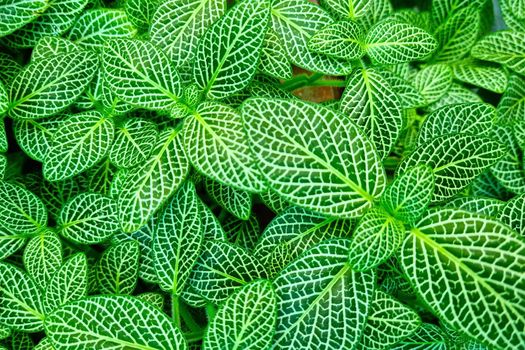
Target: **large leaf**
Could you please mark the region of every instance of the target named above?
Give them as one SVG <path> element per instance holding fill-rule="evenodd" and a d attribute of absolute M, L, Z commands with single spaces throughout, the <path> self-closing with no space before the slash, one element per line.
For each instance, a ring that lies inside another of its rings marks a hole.
<path fill-rule="evenodd" d="M 47 225 L 47 212 L 45 207 L 41 200 L 31 192 L 20 186 L 9 183 L 4 181 L 0 181 L 0 201 L 2 204 L 0 207 L 0 227 L 1 227 L 13 233 L 26 234 L 32 234 L 36 233 L 41 229 Z"/>
<path fill-rule="evenodd" d="M 254 98 L 244 103 L 242 110 L 246 131 L 262 174 L 272 189 L 287 200 L 301 206 L 330 215 L 342 217 L 354 217 L 362 213 L 383 190 L 385 181 L 384 173 L 374 147 L 358 127 L 343 115 L 321 106 L 316 106 L 296 100 L 285 100 Z"/>
<path fill-rule="evenodd" d="M 2 20 L 0 23 L 0 37 L 9 34 L 22 27 L 26 24 L 34 20 L 44 12 L 49 5 L 48 0 L 5 0 L 0 5 L 0 12 L 2 15 Z"/>
<path fill-rule="evenodd" d="M 118 128 L 115 135 L 115 139 L 111 147 L 109 154 L 109 158 L 113 164 L 120 168 L 129 168 L 135 166 L 148 159 L 156 143 L 158 135 L 157 126 L 152 122 L 138 118 L 134 118 L 128 120 Z"/>
<path fill-rule="evenodd" d="M 98 61 L 96 55 L 82 51 L 76 51 L 43 59 L 33 62 L 24 68 L 12 81 L 9 89 L 10 103 L 9 116 L 15 119 L 35 119 L 50 116 L 63 110 L 77 99 L 92 79 L 98 66 Z"/>
<path fill-rule="evenodd" d="M 336 58 L 347 60 L 353 60 L 361 58 L 365 54 L 364 45 L 364 35 L 363 30 L 358 23 L 349 21 L 341 21 L 327 26 L 324 28 L 316 32 L 311 38 L 309 42 L 309 47 L 312 51 Z"/>
<path fill-rule="evenodd" d="M 98 296 L 88 298 L 64 305 L 47 317 L 45 322 L 46 332 L 56 350 L 101 350 L 110 349 L 147 350 L 159 349 L 168 350 L 187 350 L 186 342 L 181 332 L 163 312 L 146 302 L 136 298 L 121 296 Z"/>
<path fill-rule="evenodd" d="M 39 286 L 46 286 L 55 272 L 59 269 L 62 263 L 62 244 L 58 236 L 52 230 L 45 230 L 37 236 L 31 239 L 25 248 L 23 256 L 24 264 L 27 271 Z"/>
<path fill-rule="evenodd" d="M 521 74 L 525 74 L 525 32 L 513 31 L 507 30 L 492 33 L 486 36 L 477 42 L 472 49 L 471 54 L 476 58 L 502 64 L 507 66 L 511 69 Z"/>
<path fill-rule="evenodd" d="M 139 263 L 140 253 L 139 244 L 134 241 L 126 241 L 108 248 L 97 263 L 97 278 L 100 290 L 104 294 L 131 294 L 134 290 L 137 284 Z"/>
<path fill-rule="evenodd" d="M 401 261 L 403 269 L 421 298 L 439 317 L 453 327 L 476 339 L 497 349 L 517 349 L 525 342 L 525 335 L 522 331 L 525 326 L 525 282 L 523 271 L 525 264 L 525 242 L 507 226 L 483 216 L 453 209 L 438 209 L 432 211 L 417 224 L 406 238 L 401 251 Z"/>
<path fill-rule="evenodd" d="M 274 284 L 277 296 L 277 320 L 276 333 L 274 339 L 274 349 L 302 349 L 306 350 L 354 348 L 357 344 L 364 328 L 369 307 L 369 303 L 373 300 L 373 292 L 375 281 L 374 272 L 353 272 L 348 262 L 349 241 L 340 239 L 330 241 L 317 245 L 291 264 L 276 277 Z"/>

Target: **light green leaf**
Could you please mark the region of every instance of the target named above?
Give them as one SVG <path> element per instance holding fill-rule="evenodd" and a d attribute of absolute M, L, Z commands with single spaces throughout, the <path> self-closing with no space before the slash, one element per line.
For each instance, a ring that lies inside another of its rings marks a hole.
<path fill-rule="evenodd" d="M 336 17 L 342 19 L 348 19 L 355 20 L 360 17 L 365 16 L 370 9 L 371 5 L 376 1 L 372 0 L 320 0 L 321 6 L 325 7 L 328 11 Z"/>
<path fill-rule="evenodd" d="M 158 7 L 161 2 L 160 0 L 130 0 L 125 2 L 124 8 L 126 12 L 128 18 L 131 23 L 141 31 L 148 31 L 151 25 L 153 20 L 153 16 Z"/>
<path fill-rule="evenodd" d="M 260 226 L 256 214 L 251 214 L 247 220 L 242 220 L 232 216 L 228 216 L 222 223 L 228 241 L 235 244 L 252 251 L 255 246 L 256 245 L 260 235 Z"/>
<path fill-rule="evenodd" d="M 439 64 L 425 67 L 417 73 L 414 79 L 414 85 L 421 93 L 427 101 L 429 103 L 434 103 L 444 96 L 450 88 L 452 83 L 452 71 L 448 65 Z"/>
<path fill-rule="evenodd" d="M 515 14 L 517 18 L 524 19 L 525 19 L 525 1 L 521 0 L 508 0 L 508 3 L 511 8 Z"/>
<path fill-rule="evenodd" d="M 503 20 L 509 29 L 520 31 L 525 31 L 525 20 L 517 17 L 515 12 L 510 5 L 511 0 L 502 0 L 497 3 L 500 5 Z"/>
<path fill-rule="evenodd" d="M 10 99 L 9 116 L 15 119 L 35 119 L 50 116 L 63 110 L 77 99 L 92 79 L 98 66 L 97 57 L 91 53 L 79 51 L 63 54 L 33 62 L 24 68 L 12 81 L 9 90 Z"/>
<path fill-rule="evenodd" d="M 403 125 L 403 118 L 401 106 L 401 102 L 395 92 L 386 80 L 381 76 L 380 72 L 374 69 L 358 69 L 351 74 L 348 80 L 347 86 L 341 99 L 341 111 L 346 114 L 360 126 L 374 143 L 379 154 L 382 159 L 386 157 L 396 142 L 401 132 Z"/>
<path fill-rule="evenodd" d="M 2 20 L 0 23 L 0 37 L 9 34 L 22 27 L 28 23 L 34 20 L 43 13 L 49 5 L 48 0 L 5 0 L 0 5 L 0 13 L 2 13 Z"/>
<path fill-rule="evenodd" d="M 398 173 L 402 173 L 410 167 L 420 164 L 425 164 L 432 168 L 435 176 L 435 189 L 432 202 L 436 203 L 447 199 L 457 194 L 486 169 L 497 162 L 505 153 L 505 148 L 502 144 L 484 136 L 480 136 L 464 134 L 449 134 L 449 135 L 438 137 L 420 147 L 403 160 L 398 169 Z"/>
<path fill-rule="evenodd" d="M 168 204 L 155 229 L 153 246 L 155 269 L 159 282 L 159 286 L 165 291 L 169 292 L 173 295 L 180 296 L 186 284 L 195 263 L 199 256 L 203 239 L 203 229 L 199 208 L 200 202 L 193 183 L 187 182 L 181 187 L 173 198 Z"/>
<path fill-rule="evenodd" d="M 292 67 L 289 61 L 288 53 L 284 44 L 281 39 L 273 29 L 269 28 L 266 34 L 261 51 L 261 56 L 258 68 L 259 71 L 270 76 L 280 79 L 286 80 L 292 78 Z"/>
<path fill-rule="evenodd" d="M 242 108 L 244 124 L 261 172 L 273 190 L 290 202 L 312 210 L 339 217 L 355 217 L 361 214 L 382 191 L 385 183 L 384 173 L 374 147 L 358 127 L 348 118 L 325 107 L 317 106 L 297 100 L 284 100 L 256 98 L 246 101 Z"/>
<path fill-rule="evenodd" d="M 9 183 L 4 181 L 0 181 L 0 201 L 2 204 L 0 207 L 0 227 L 14 234 L 34 234 L 47 225 L 47 212 L 45 206 L 39 198 L 31 192 L 20 186 Z"/>
<path fill-rule="evenodd" d="M 120 168 L 129 168 L 135 166 L 148 159 L 157 141 L 158 134 L 156 125 L 152 122 L 138 118 L 133 118 L 126 121 L 122 126 L 118 127 L 115 135 L 115 139 L 111 147 L 109 154 L 110 161 L 116 166 Z"/>
<path fill-rule="evenodd" d="M 64 305 L 47 317 L 45 322 L 46 332 L 56 350 L 103 350 L 107 349 L 146 350 L 160 349 L 167 350 L 187 350 L 187 344 L 181 332 L 175 325 L 163 312 L 146 302 L 136 298 L 124 296 L 95 296 Z"/>
<path fill-rule="evenodd" d="M 64 205 L 57 221 L 57 224 L 60 229 L 60 234 L 69 239 L 82 244 L 93 244 L 102 242 L 106 240 L 116 233 L 118 229 L 116 202 L 112 199 L 101 194 L 93 193 L 81 193 Z"/>
<path fill-rule="evenodd" d="M 9 105 L 9 99 L 6 88 L 5 88 L 4 84 L 0 81 L 0 118 L 8 111 Z M 3 150 L 6 147 L 2 147 Z"/>
<path fill-rule="evenodd" d="M 275 213 L 278 214 L 286 209 L 291 206 L 286 200 L 281 197 L 272 190 L 270 188 L 264 192 L 259 194 L 259 196 L 265 205 L 271 210 Z"/>
<path fill-rule="evenodd" d="M 430 19 L 430 15 L 429 11 L 425 11 L 421 9 L 416 10 L 412 8 L 404 8 L 396 10 L 392 15 L 388 17 L 389 19 L 413 25 L 422 29 L 430 33 L 431 26 Z"/>
<path fill-rule="evenodd" d="M 519 147 L 515 136 L 513 132 L 513 125 L 499 126 L 499 125 L 493 128 L 492 135 L 493 138 L 506 146 L 507 150 L 502 158 L 490 169 L 491 173 L 503 187 L 509 191 L 516 193 L 525 193 L 525 175 L 522 157 L 522 151 Z"/>
<path fill-rule="evenodd" d="M 203 345 L 203 349 L 211 349 L 232 350 L 241 349 L 264 350 L 269 348 L 272 341 L 276 319 L 276 296 L 272 285 L 269 281 L 263 280 L 259 280 L 248 284 L 242 288 L 236 293 L 228 298 L 224 304 L 220 307 L 217 313 L 209 325 Z"/>
<path fill-rule="evenodd" d="M 517 196 L 507 202 L 500 213 L 499 220 L 504 223 L 508 225 L 523 236 L 525 236 L 525 194 Z"/>
<path fill-rule="evenodd" d="M 472 49 L 471 53 L 473 57 L 483 60 L 495 62 L 507 66 L 511 69 L 521 74 L 525 74 L 525 32 L 505 30 L 492 33 L 484 37 L 477 42 Z"/>
<path fill-rule="evenodd" d="M 46 338 L 41 339 L 38 344 L 34 347 L 34 350 L 55 350 L 53 346 L 52 345 L 51 341 L 49 338 L 45 337 Z"/>
<path fill-rule="evenodd" d="M 7 338 L 11 335 L 12 332 L 10 328 L 4 325 L 0 325 L 0 340 L 3 340 Z"/>
<path fill-rule="evenodd" d="M 97 112 L 92 111 L 78 114 L 70 117 L 62 122 L 60 126 L 53 136 L 50 149 L 46 153 L 43 164 L 43 173 L 46 179 L 50 181 L 62 181 L 70 178 L 92 167 L 108 154 L 114 135 L 114 128 L 112 120 L 102 116 Z"/>
<path fill-rule="evenodd" d="M 479 95 L 471 90 L 459 84 L 453 82 L 449 89 L 439 100 L 428 107 L 428 111 L 433 111 L 446 105 L 452 104 L 469 103 L 478 103 L 483 101 Z"/>
<path fill-rule="evenodd" d="M 389 71 L 385 69 L 380 69 L 382 70 L 378 70 L 379 75 L 381 76 L 397 95 L 403 109 L 406 109 L 422 107 L 428 105 L 425 99 L 422 95 L 415 87 L 412 83 L 406 80 L 397 74 Z"/>
<path fill-rule="evenodd" d="M 37 44 L 33 49 L 31 56 L 31 62 L 36 61 L 62 54 L 64 54 L 80 50 L 79 46 L 69 40 L 58 37 L 50 36 L 46 36 L 39 40 Z"/>
<path fill-rule="evenodd" d="M 12 336 L 11 337 L 11 349 L 14 350 L 33 350 L 34 348 L 34 344 L 32 339 L 30 335 L 26 333 L 18 332 L 13 332 Z"/>
<path fill-rule="evenodd" d="M 168 109 L 182 96 L 182 87 L 179 75 L 166 55 L 151 43 L 142 41 L 120 39 L 108 42 L 104 48 L 102 57 L 106 81 L 115 95 L 124 101 L 136 106 L 155 110 Z"/>
<path fill-rule="evenodd" d="M 370 4 L 365 14 L 357 20 L 367 31 L 374 25 L 384 19 L 392 15 L 394 11 L 392 4 L 390 0 L 369 0 Z"/>
<path fill-rule="evenodd" d="M 243 220 L 247 220 L 251 214 L 252 202 L 252 198 L 251 194 L 245 191 L 238 190 L 206 178 L 205 183 L 206 191 L 211 198 L 224 209 L 236 217 Z"/>
<path fill-rule="evenodd" d="M 460 330 L 469 336 L 497 349 L 515 349 L 525 342 L 525 334 L 521 331 L 525 326 L 524 314 L 525 310 L 525 282 L 522 268 L 525 264 L 525 242 L 507 226 L 483 216 L 453 209 L 439 209 L 432 211 L 413 228 L 405 240 L 401 252 L 401 263 L 404 270 L 418 294 L 438 317 L 454 328 Z"/>
<path fill-rule="evenodd" d="M 310 39 L 308 43 L 310 50 L 322 54 L 332 57 L 347 60 L 353 60 L 361 58 L 365 54 L 364 43 L 364 35 L 363 30 L 358 23 L 349 21 L 342 21 L 328 25 L 314 34 Z"/>
<path fill-rule="evenodd" d="M 443 207 L 460 209 L 469 212 L 481 214 L 492 217 L 497 218 L 500 216 L 500 213 L 505 206 L 505 202 L 495 198 L 473 197 L 459 197 L 445 204 Z"/>
<path fill-rule="evenodd" d="M 436 40 L 428 33 L 422 29 L 409 24 L 391 20 L 387 20 L 379 23 L 371 28 L 366 37 L 365 42 L 365 48 L 368 55 L 376 62 L 380 64 L 395 64 L 425 59 L 436 49 Z"/>
<path fill-rule="evenodd" d="M 503 93 L 507 87 L 508 79 L 506 73 L 501 68 L 482 65 L 476 62 L 469 60 L 459 62 L 452 65 L 451 66 L 454 78 L 462 82 L 474 85 L 498 93 Z"/>
<path fill-rule="evenodd" d="M 509 79 L 508 85 L 497 107 L 498 116 L 498 120 L 505 122 L 511 122 L 519 120 L 525 120 L 524 116 L 525 114 L 525 80 L 523 77 L 516 75 L 512 75 Z"/>
<path fill-rule="evenodd" d="M 42 292 L 33 279 L 26 273 L 20 269 L 12 265 L 5 263 L 0 263 L 0 318 L 5 325 L 14 330 L 26 332 L 37 332 L 42 330 L 44 317 L 42 303 Z"/>
<path fill-rule="evenodd" d="M 431 10 L 431 16 L 435 26 L 440 24 L 455 13 L 465 8 L 470 7 L 479 10 L 486 1 L 487 0 L 433 0 Z"/>
<path fill-rule="evenodd" d="M 52 230 L 45 230 L 37 236 L 31 239 L 25 248 L 23 256 L 24 265 L 27 271 L 38 285 L 43 287 L 47 285 L 54 273 L 59 269 L 62 264 L 62 244 L 58 236 Z"/>
<path fill-rule="evenodd" d="M 0 70 L 0 81 L 6 85 L 22 70 L 22 66 L 9 55 L 4 53 L 0 53 L 0 66 L 4 68 L 3 70 Z"/>
<path fill-rule="evenodd" d="M 9 231 L 4 229 L 0 227 L 0 261 L 12 255 L 18 251 L 25 246 L 27 239 L 32 235 L 10 233 Z"/>
<path fill-rule="evenodd" d="M 140 253 L 139 244 L 134 241 L 126 241 L 106 249 L 97 264 L 97 278 L 100 290 L 102 294 L 131 294 L 134 290 L 137 284 L 139 263 Z"/>
<path fill-rule="evenodd" d="M 136 295 L 136 298 L 145 301 L 161 310 L 163 310 L 164 306 L 164 295 L 159 293 L 153 292 L 148 292 Z"/>
<path fill-rule="evenodd" d="M 334 20 L 320 7 L 308 1 L 302 0 L 273 0 L 271 10 L 271 16 L 272 28 L 280 37 L 285 47 L 291 62 L 300 67 L 311 71 L 334 75 L 345 75 L 351 72 L 352 68 L 351 63 L 343 60 L 339 60 L 331 58 L 325 55 L 312 52 L 308 49 L 308 42 L 313 35 L 327 25 L 334 23 Z"/>
<path fill-rule="evenodd" d="M 248 139 L 243 129 L 243 121 L 240 114 L 232 108 L 215 102 L 204 102 L 198 106 L 193 115 L 186 120 L 183 131 L 185 150 L 190 161 L 196 169 L 214 180 L 239 189 L 254 192 L 261 192 L 265 186 L 261 178 L 262 177 L 256 166 L 255 161 L 249 147 Z"/>
<path fill-rule="evenodd" d="M 412 335 L 403 340 L 391 348 L 393 350 L 448 350 L 445 334 L 440 328 L 433 324 L 423 323 L 421 327 Z"/>
<path fill-rule="evenodd" d="M 370 303 L 373 298 L 373 292 L 375 281 L 375 275 L 371 272 L 353 272 L 348 262 L 349 241 L 340 239 L 322 243 L 311 249 L 294 262 L 289 265 L 275 278 L 274 282 L 277 298 L 277 323 L 273 349 L 293 349 L 316 350 L 321 348 L 328 349 L 354 348 L 358 343 L 365 325 Z M 324 327 L 327 323 L 331 327 Z"/>
<path fill-rule="evenodd" d="M 185 178 L 189 170 L 189 165 L 183 150 L 178 131 L 168 128 L 159 135 L 158 142 L 149 159 L 145 162 L 130 170 L 122 184 L 118 199 L 118 216 L 122 228 L 126 233 L 135 231 L 148 222 L 151 217 L 176 190 Z"/>

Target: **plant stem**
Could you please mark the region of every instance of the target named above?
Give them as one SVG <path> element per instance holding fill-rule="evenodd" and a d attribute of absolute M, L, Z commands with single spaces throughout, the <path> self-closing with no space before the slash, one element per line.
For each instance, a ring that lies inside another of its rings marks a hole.
<path fill-rule="evenodd" d="M 203 330 L 202 329 L 199 325 L 193 318 L 190 311 L 186 305 L 185 303 L 180 303 L 180 314 L 186 326 L 194 333 L 200 332 Z"/>
<path fill-rule="evenodd" d="M 214 318 L 216 313 L 216 309 L 214 305 L 210 303 L 207 303 L 206 305 L 206 309 L 208 317 L 209 322 L 210 321 Z"/>
<path fill-rule="evenodd" d="M 318 80 L 308 85 L 309 86 L 324 86 L 341 87 L 345 87 L 347 83 L 346 81 L 342 80 L 333 80 L 321 79 L 323 80 Z"/>
<path fill-rule="evenodd" d="M 181 326 L 179 311 L 179 299 L 177 295 L 173 294 L 171 296 L 171 304 L 172 314 L 172 318 L 176 324 L 179 328 L 180 330 Z"/>
<path fill-rule="evenodd" d="M 281 85 L 281 88 L 285 90 L 290 91 L 306 86 L 307 86 L 318 80 L 324 76 L 324 74 L 320 73 L 316 73 L 310 76 L 305 74 L 298 75 L 291 79 L 285 82 Z"/>

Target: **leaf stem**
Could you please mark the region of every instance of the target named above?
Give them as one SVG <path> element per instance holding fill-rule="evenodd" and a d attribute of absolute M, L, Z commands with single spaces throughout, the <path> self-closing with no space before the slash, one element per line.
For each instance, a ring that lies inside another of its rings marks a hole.
<path fill-rule="evenodd" d="M 180 314 L 184 323 L 193 333 L 197 333 L 202 331 L 202 327 L 195 321 L 191 315 L 191 313 L 189 309 L 188 311 L 188 306 L 184 303 L 180 303 Z"/>
<path fill-rule="evenodd" d="M 179 299 L 177 295 L 173 294 L 171 296 L 171 302 L 172 318 L 180 330 L 181 328 L 180 316 L 179 311 Z"/>
<path fill-rule="evenodd" d="M 285 90 L 290 91 L 309 85 L 320 79 L 325 75 L 321 73 L 314 73 L 313 75 L 301 74 L 294 77 L 292 79 L 288 80 L 281 85 L 281 88 Z"/>

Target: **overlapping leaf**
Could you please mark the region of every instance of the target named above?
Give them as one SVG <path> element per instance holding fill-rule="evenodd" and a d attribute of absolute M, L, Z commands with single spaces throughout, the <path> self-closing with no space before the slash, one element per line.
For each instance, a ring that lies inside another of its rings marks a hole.
<path fill-rule="evenodd" d="M 502 209 L 499 218 L 502 222 L 508 225 L 523 236 L 525 236 L 525 194 L 517 196 L 506 203 L 506 204 Z"/>
<path fill-rule="evenodd" d="M 62 244 L 58 236 L 52 230 L 45 230 L 37 236 L 31 239 L 25 248 L 23 256 L 24 266 L 36 283 L 40 286 L 46 286 L 52 277 L 62 264 Z"/>
<path fill-rule="evenodd" d="M 348 19 L 355 20 L 366 15 L 371 5 L 376 1 L 370 0 L 348 0 L 350 1 L 342 0 L 321 0 L 320 2 L 322 6 L 328 9 L 330 13 L 341 19 Z"/>
<path fill-rule="evenodd" d="M 452 82 L 452 71 L 448 65 L 438 64 L 440 65 L 434 65 L 428 66 L 419 71 L 414 78 L 414 84 L 424 97 L 429 104 L 437 101 L 447 93 L 451 86 Z"/>
<path fill-rule="evenodd" d="M 134 290 L 137 284 L 139 263 L 140 254 L 139 243 L 132 241 L 127 241 L 108 248 L 97 263 L 97 278 L 100 290 L 104 294 L 131 294 Z"/>
<path fill-rule="evenodd" d="M 2 13 L 2 21 L 0 24 L 0 36 L 4 36 L 22 27 L 26 24 L 34 20 L 44 12 L 49 5 L 48 0 L 5 0 L 0 5 L 0 13 Z"/>
<path fill-rule="evenodd" d="M 358 23 L 349 21 L 342 21 L 329 25 L 315 33 L 311 38 L 309 42 L 309 47 L 312 51 L 336 58 L 347 60 L 353 60 L 361 58 L 365 54 L 364 45 L 364 35 L 363 30 Z"/>
<path fill-rule="evenodd" d="M 392 347 L 393 350 L 444 350 L 448 349 L 446 336 L 442 330 L 437 326 L 433 324 L 425 323 L 413 334 Z"/>
<path fill-rule="evenodd" d="M 292 67 L 289 61 L 288 54 L 284 45 L 281 39 L 273 29 L 269 28 L 266 34 L 261 51 L 261 58 L 259 63 L 258 70 L 267 75 L 284 80 L 292 78 Z"/>
<path fill-rule="evenodd" d="M 525 112 L 525 80 L 523 77 L 516 75 L 512 75 L 509 79 L 508 85 L 497 107 L 498 115 L 498 120 L 505 122 L 511 122 L 519 120 L 524 120 L 523 116 Z"/>
<path fill-rule="evenodd" d="M 507 30 L 492 33 L 486 36 L 477 42 L 472 49 L 471 53 L 473 57 L 483 60 L 499 63 L 507 66 L 511 69 L 521 74 L 525 74 L 525 32 Z"/>
<path fill-rule="evenodd" d="M 470 196 L 472 197 L 460 197 L 450 201 L 443 207 L 454 208 L 459 209 L 471 212 L 485 215 L 496 218 L 500 216 L 500 213 L 505 206 L 505 202 L 495 198 L 476 197 Z"/>
<path fill-rule="evenodd" d="M 158 134 L 156 125 L 149 121 L 138 118 L 134 118 L 126 121 L 121 127 L 117 128 L 114 141 L 109 152 L 109 160 L 119 168 L 129 168 L 135 166 L 148 159 L 157 141 Z"/>
<path fill-rule="evenodd" d="M 34 234 L 47 225 L 47 212 L 45 206 L 39 198 L 31 192 L 21 186 L 12 184 L 4 181 L 0 181 L 0 197 L 2 205 L 0 207 L 0 226 L 14 234 Z"/>
<path fill-rule="evenodd" d="M 503 93 L 506 89 L 508 81 L 507 74 L 501 68 L 489 66 L 485 66 L 472 61 L 466 60 L 467 61 L 460 62 L 451 66 L 454 78 L 460 81 L 480 87 L 498 93 Z"/>
<path fill-rule="evenodd" d="M 245 191 L 238 190 L 206 178 L 205 183 L 205 187 L 208 194 L 216 203 L 239 219 L 246 220 L 249 218 L 252 207 L 252 198 L 251 194 Z"/>

